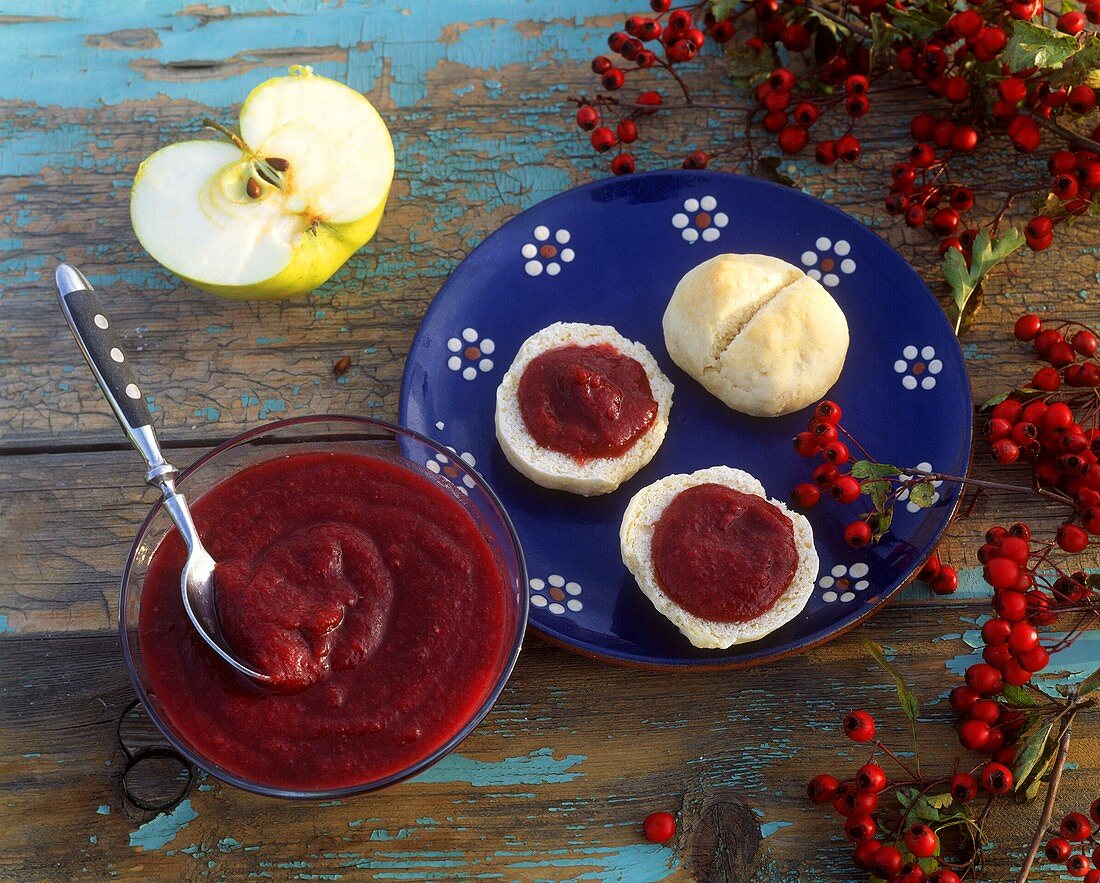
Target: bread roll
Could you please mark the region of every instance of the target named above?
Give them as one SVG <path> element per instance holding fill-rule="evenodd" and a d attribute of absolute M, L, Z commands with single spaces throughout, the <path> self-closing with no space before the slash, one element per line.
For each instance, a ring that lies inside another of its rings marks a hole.
<path fill-rule="evenodd" d="M 757 618 L 743 622 L 717 622 L 701 618 L 689 612 L 666 594 L 659 585 L 652 557 L 652 542 L 654 530 L 666 507 L 683 491 L 699 484 L 718 484 L 767 499 L 764 489 L 758 480 L 747 472 L 726 466 L 715 466 L 688 474 L 669 475 L 640 490 L 628 503 L 620 528 L 620 542 L 623 562 L 636 579 L 639 587 L 658 611 L 672 622 L 695 647 L 724 649 L 734 645 L 759 640 L 789 622 L 804 609 L 813 592 L 819 564 L 810 524 L 800 513 L 789 511 L 784 504 L 773 499 L 767 501 L 791 521 L 798 563 L 791 583 L 770 609 Z"/>
<path fill-rule="evenodd" d="M 840 377 L 849 342 L 848 324 L 839 306 L 824 287 L 787 262 L 765 255 L 721 254 L 693 268 L 679 281 L 663 317 L 665 344 L 673 361 L 731 408 L 754 416 L 776 416 L 796 411 L 819 400 Z"/>
<path fill-rule="evenodd" d="M 495 417 L 496 436 L 507 459 L 516 469 L 541 486 L 587 496 L 609 493 L 647 464 L 657 452 L 665 437 L 672 400 L 673 386 L 644 345 L 629 341 L 610 326 L 558 322 L 538 331 L 524 342 L 497 389 Z M 589 346 L 608 343 L 622 354 L 636 360 L 645 371 L 658 410 L 652 426 L 620 456 L 587 459 L 582 463 L 567 454 L 540 446 L 527 429 L 519 406 L 518 393 L 519 383 L 528 364 L 542 353 L 568 345 Z"/>

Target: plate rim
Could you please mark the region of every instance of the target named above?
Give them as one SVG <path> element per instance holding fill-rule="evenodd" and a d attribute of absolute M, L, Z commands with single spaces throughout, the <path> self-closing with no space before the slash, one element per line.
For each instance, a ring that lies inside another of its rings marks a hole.
<path fill-rule="evenodd" d="M 712 170 L 656 169 L 621 177 L 609 176 L 571 187 L 521 210 L 491 230 L 451 270 L 426 308 L 410 344 L 403 369 L 399 394 L 398 424 L 405 428 L 412 391 L 413 357 L 426 333 L 425 329 L 460 267 L 488 246 L 495 235 L 535 211 L 566 198 L 603 187 L 662 177 L 688 177 L 701 182 L 731 179 L 810 201 L 848 223 L 854 223 L 867 232 L 898 259 L 933 305 L 947 328 L 965 375 L 964 396 L 969 419 L 965 433 L 966 466 L 962 474 L 968 476 L 973 465 L 974 403 L 969 372 L 959 339 L 952 329 L 942 305 L 922 276 L 905 257 L 874 229 L 841 209 L 799 189 L 748 175 Z M 800 640 L 781 650 L 751 652 L 733 658 L 725 657 L 673 660 L 667 658 L 620 654 L 578 639 L 567 640 L 558 634 L 544 630 L 533 618 L 528 618 L 528 629 L 548 644 L 585 658 L 635 670 L 693 672 L 740 670 L 753 668 L 804 654 L 845 634 L 877 614 L 915 579 L 923 562 L 918 562 L 892 590 L 879 596 L 860 614 L 811 638 Z M 955 485 L 949 492 L 952 499 L 941 524 L 933 534 L 930 544 L 934 550 L 955 519 L 964 496 L 962 485 Z M 725 652 L 737 646 L 751 647 L 752 641 L 720 651 Z"/>

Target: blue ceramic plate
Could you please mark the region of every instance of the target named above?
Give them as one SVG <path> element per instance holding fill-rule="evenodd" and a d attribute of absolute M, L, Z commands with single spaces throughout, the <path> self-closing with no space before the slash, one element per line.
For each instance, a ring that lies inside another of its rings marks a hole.
<path fill-rule="evenodd" d="M 968 468 L 973 406 L 963 356 L 943 311 L 916 272 L 899 255 L 860 223 L 832 207 L 792 189 L 744 177 L 716 173 L 675 171 L 604 180 L 563 193 L 524 212 L 491 235 L 454 272 L 427 311 L 406 363 L 401 400 L 401 422 L 447 445 L 482 474 L 504 503 L 524 547 L 531 585 L 530 624 L 545 637 L 580 653 L 623 664 L 665 668 L 724 668 L 758 664 L 823 643 L 867 617 L 908 581 L 934 548 L 959 500 L 958 487 L 943 486 L 929 510 L 902 503 L 884 543 L 856 551 L 843 542 L 843 527 L 858 511 L 826 500 L 808 513 L 822 565 L 805 612 L 765 639 L 724 651 L 698 650 L 651 607 L 620 560 L 618 531 L 625 504 L 639 488 L 663 476 L 725 463 L 754 473 L 772 497 L 787 500 L 795 483 L 808 479 L 812 463 L 795 454 L 790 439 L 805 426 L 809 410 L 774 419 L 748 417 L 729 410 L 672 363 L 664 347 L 661 320 L 667 302 L 680 277 L 697 263 L 723 252 L 764 253 L 784 258 L 822 280 L 846 313 L 852 341 L 841 378 L 831 394 L 844 408 L 844 425 L 881 461 L 961 474 Z M 663 445 L 649 466 L 610 495 L 588 499 L 537 487 L 510 467 L 494 439 L 495 389 L 524 339 L 556 320 L 608 324 L 647 346 L 676 387 L 670 426 Z M 447 462 L 427 463 L 434 472 L 449 473 Z"/>

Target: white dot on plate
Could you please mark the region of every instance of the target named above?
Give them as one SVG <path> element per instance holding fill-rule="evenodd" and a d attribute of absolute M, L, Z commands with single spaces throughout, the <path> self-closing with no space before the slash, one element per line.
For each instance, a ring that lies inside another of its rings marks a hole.
<path fill-rule="evenodd" d="M 556 602 L 549 604 L 548 609 L 551 613 L 558 615 L 564 614 L 565 610 L 564 606 Z"/>
<path fill-rule="evenodd" d="M 527 243 L 522 248 L 521 252 L 523 257 L 528 259 L 533 258 L 537 255 L 538 249 L 533 243 Z"/>
<path fill-rule="evenodd" d="M 476 460 L 473 454 L 468 452 L 463 452 L 460 456 L 461 460 L 471 467 L 476 466 Z M 854 568 L 853 571 L 854 574 Z"/>
<path fill-rule="evenodd" d="M 850 602 L 855 598 L 855 594 L 852 592 L 846 592 L 840 596 L 840 601 L 845 602 Z"/>
<path fill-rule="evenodd" d="M 921 382 L 922 389 L 929 390 L 935 387 L 936 381 L 935 377 L 926 375 Z"/>
<path fill-rule="evenodd" d="M 863 562 L 857 562 L 850 567 L 849 574 L 857 579 L 866 576 L 869 571 L 869 568 L 867 564 Z"/>
<path fill-rule="evenodd" d="M 131 383 L 126 386 L 125 391 L 128 396 L 133 399 L 138 399 L 141 395 L 139 388 L 135 384 Z"/>
<path fill-rule="evenodd" d="M 912 390 L 917 387 L 917 379 L 911 375 L 907 375 L 902 378 L 902 384 L 905 389 Z"/>
<path fill-rule="evenodd" d="M 472 343 L 476 341 L 478 336 L 475 329 L 468 327 L 463 330 L 462 335 L 463 339 L 467 342 Z"/>
<path fill-rule="evenodd" d="M 572 261 L 574 259 L 575 255 L 574 251 L 569 248 L 563 248 L 560 254 L 560 257 L 562 261 L 567 263 Z"/>
<path fill-rule="evenodd" d="M 819 270 L 815 269 L 811 269 L 807 271 L 807 276 L 817 281 L 821 280 L 821 274 Z"/>
<path fill-rule="evenodd" d="M 434 460 L 431 460 L 426 463 L 428 470 L 434 473 L 438 474 L 440 471 L 440 464 Z"/>
<path fill-rule="evenodd" d="M 868 588 L 869 584 L 868 580 L 860 580 L 856 582 L 853 588 L 857 591 L 862 591 Z"/>
<path fill-rule="evenodd" d="M 686 212 L 695 212 L 699 210 L 700 204 L 698 200 L 694 198 L 688 198 L 684 203 L 684 208 Z"/>
<path fill-rule="evenodd" d="M 96 314 L 93 321 L 97 327 L 106 330 L 109 326 L 108 320 L 101 314 Z"/>
<path fill-rule="evenodd" d="M 816 252 L 808 250 L 801 255 L 801 262 L 807 266 L 813 266 L 817 261 L 818 257 Z"/>
<path fill-rule="evenodd" d="M 822 279 L 823 284 L 827 286 L 836 286 L 839 282 L 839 277 L 835 274 L 829 273 L 824 275 Z"/>
<path fill-rule="evenodd" d="M 532 589 L 537 591 L 541 590 L 546 586 L 543 580 L 538 578 L 534 578 L 529 580 L 529 584 Z"/>
<path fill-rule="evenodd" d="M 583 604 L 579 599 L 572 598 L 567 601 L 567 606 L 569 610 L 574 612 L 578 612 L 583 609 Z"/>
<path fill-rule="evenodd" d="M 815 247 L 820 251 L 826 251 L 830 249 L 832 245 L 831 240 L 826 237 L 821 237 L 816 240 Z"/>
<path fill-rule="evenodd" d="M 547 264 L 546 269 L 547 274 L 551 276 L 555 276 L 560 273 L 561 267 L 557 262 L 551 262 Z"/>
<path fill-rule="evenodd" d="M 831 571 L 832 576 L 838 578 L 845 576 L 847 572 L 846 565 L 838 564 L 833 567 Z"/>
<path fill-rule="evenodd" d="M 917 469 L 921 471 L 928 472 L 932 472 L 932 467 L 930 462 L 925 461 L 917 464 Z"/>
<path fill-rule="evenodd" d="M 908 363 L 904 360 L 897 360 L 894 364 L 894 369 L 896 373 L 903 374 L 907 371 L 908 367 Z"/>
<path fill-rule="evenodd" d="M 904 358 L 909 359 L 915 359 L 918 355 L 918 350 L 916 346 L 909 345 L 904 348 L 902 354 Z"/>
<path fill-rule="evenodd" d="M 530 260 L 525 265 L 525 272 L 532 277 L 540 275 L 543 269 L 542 264 L 537 260 Z"/>
<path fill-rule="evenodd" d="M 495 350 L 495 342 L 491 339 L 487 338 L 481 341 L 480 347 L 483 353 L 488 354 L 492 354 Z"/>
<path fill-rule="evenodd" d="M 560 229 L 556 231 L 555 238 L 559 244 L 567 244 L 570 240 L 570 234 L 568 230 L 564 229 Z"/>
<path fill-rule="evenodd" d="M 119 348 L 115 347 L 110 350 L 110 355 L 113 361 L 120 363 L 124 361 L 124 356 L 122 352 Z"/>
<path fill-rule="evenodd" d="M 442 421 L 437 421 L 435 425 L 438 430 L 443 430 L 445 427 L 445 423 Z"/>
<path fill-rule="evenodd" d="M 719 212 L 714 215 L 713 220 L 714 225 L 720 228 L 724 228 L 728 223 L 728 217 L 725 213 Z"/>
<path fill-rule="evenodd" d="M 705 241 L 710 242 L 719 238 L 720 232 L 716 227 L 709 227 L 702 231 L 702 239 Z"/>
<path fill-rule="evenodd" d="M 841 273 L 850 274 L 854 272 L 856 268 L 856 262 L 849 258 L 841 261 L 840 267 Z"/>
<path fill-rule="evenodd" d="M 451 337 L 447 343 L 447 348 L 452 352 L 459 352 L 462 348 L 462 342 L 456 337 Z"/>
<path fill-rule="evenodd" d="M 551 586 L 558 587 L 562 587 L 565 583 L 565 578 L 557 574 L 553 574 L 548 577 L 548 581 Z"/>
<path fill-rule="evenodd" d="M 488 372 L 492 370 L 494 366 L 492 359 L 484 358 L 479 361 L 478 365 L 479 369 L 483 372 Z"/>
<path fill-rule="evenodd" d="M 834 246 L 835 253 L 840 256 L 846 256 L 850 251 L 850 244 L 844 240 L 838 240 Z"/>
<path fill-rule="evenodd" d="M 682 231 L 682 236 L 688 243 L 694 243 L 698 238 L 698 231 L 691 228 L 687 228 Z"/>
<path fill-rule="evenodd" d="M 465 486 L 470 489 L 474 488 L 475 484 L 474 480 L 470 476 L 466 475 L 462 477 L 462 481 Z"/>
<path fill-rule="evenodd" d="M 921 351 L 922 358 L 926 360 L 931 359 L 935 356 L 935 351 L 934 347 L 930 346 L 925 346 Z"/>
<path fill-rule="evenodd" d="M 681 229 L 687 226 L 689 219 L 686 214 L 678 213 L 672 217 L 672 223 L 674 227 Z"/>
<path fill-rule="evenodd" d="M 928 364 L 928 371 L 932 374 L 938 374 L 942 370 L 943 364 L 940 360 L 936 359 L 932 359 Z"/>
<path fill-rule="evenodd" d="M 462 364 L 462 360 L 457 356 L 451 356 L 448 360 L 447 364 L 450 370 L 457 371 L 461 368 Z"/>
<path fill-rule="evenodd" d="M 830 603 L 837 601 L 837 593 L 833 591 L 826 591 L 822 596 L 822 598 L 825 602 Z"/>
<path fill-rule="evenodd" d="M 569 581 L 564 587 L 566 592 L 571 595 L 579 595 L 583 589 L 576 581 Z"/>
<path fill-rule="evenodd" d="M 539 595 L 533 595 L 530 600 L 531 604 L 536 607 L 542 608 L 546 607 L 548 603 L 547 599 L 543 596 Z"/>
<path fill-rule="evenodd" d="M 825 588 L 830 588 L 834 584 L 834 580 L 832 576 L 826 575 L 820 579 L 819 583 L 820 587 Z"/>
<path fill-rule="evenodd" d="M 462 375 L 465 380 L 469 381 L 474 379 L 477 375 L 477 370 L 472 366 L 468 366 L 463 370 Z"/>
<path fill-rule="evenodd" d="M 713 196 L 707 195 L 700 200 L 700 207 L 705 211 L 712 211 L 716 208 L 717 202 Z"/>
<path fill-rule="evenodd" d="M 543 225 L 539 225 L 533 230 L 534 237 L 540 241 L 544 241 L 549 238 L 550 232 L 548 228 Z"/>
<path fill-rule="evenodd" d="M 450 459 L 446 455 L 436 454 L 435 459 L 444 464 L 450 464 Z M 449 446 L 447 448 L 453 452 L 454 449 Z"/>

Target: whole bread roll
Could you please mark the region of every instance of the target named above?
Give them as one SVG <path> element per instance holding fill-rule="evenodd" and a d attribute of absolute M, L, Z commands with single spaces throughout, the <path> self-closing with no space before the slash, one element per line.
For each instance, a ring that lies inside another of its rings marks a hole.
<path fill-rule="evenodd" d="M 496 437 L 509 463 L 533 482 L 541 486 L 587 496 L 610 493 L 652 460 L 663 441 L 667 430 L 673 394 L 673 386 L 644 345 L 627 339 L 611 326 L 558 322 L 536 332 L 523 343 L 497 389 L 495 416 Z M 544 352 L 569 345 L 584 347 L 608 343 L 622 354 L 637 361 L 645 371 L 658 410 L 653 425 L 620 456 L 591 458 L 581 462 L 567 454 L 541 446 L 527 429 L 519 404 L 518 391 L 521 378 L 529 363 Z"/>
<path fill-rule="evenodd" d="M 637 492 L 627 505 L 620 528 L 621 555 L 624 563 L 654 607 L 680 630 L 695 647 L 720 649 L 761 639 L 796 617 L 806 606 L 813 592 L 819 564 L 810 524 L 801 514 L 790 510 L 780 501 L 772 499 L 767 501 L 791 521 L 798 562 L 791 583 L 770 609 L 754 619 L 742 622 L 718 622 L 702 618 L 685 609 L 664 592 L 659 583 L 653 560 L 652 547 L 654 530 L 666 508 L 681 492 L 699 484 L 718 484 L 767 499 L 763 486 L 754 476 L 742 470 L 726 466 L 715 466 L 687 474 L 673 474 L 660 479 Z"/>
<path fill-rule="evenodd" d="M 722 254 L 693 267 L 678 283 L 662 319 L 666 346 L 673 361 L 732 409 L 755 416 L 777 416 L 797 411 L 819 400 L 840 377 L 849 344 L 848 326 L 843 313 L 828 291 L 793 265 L 772 256 Z"/>

